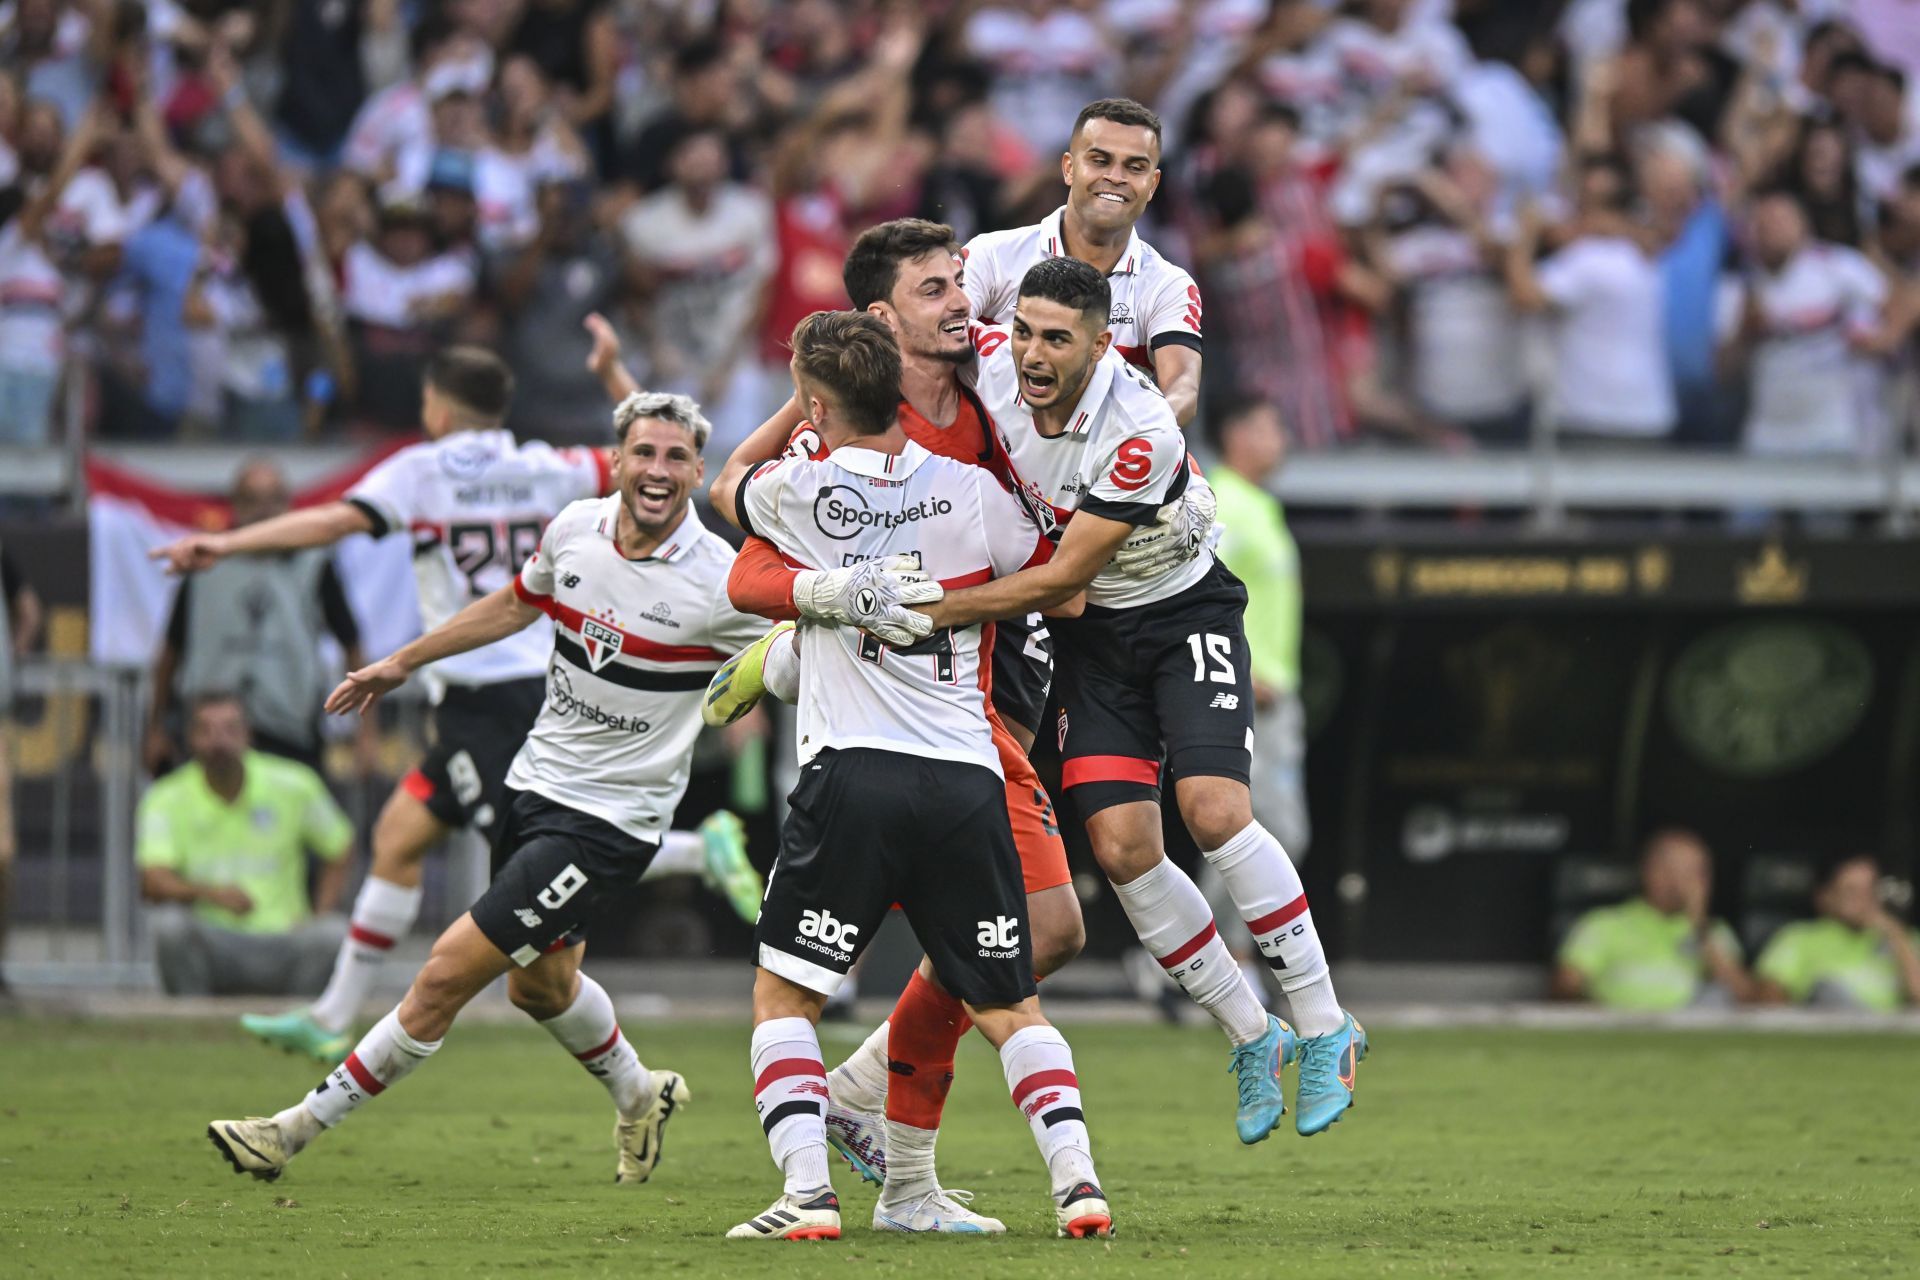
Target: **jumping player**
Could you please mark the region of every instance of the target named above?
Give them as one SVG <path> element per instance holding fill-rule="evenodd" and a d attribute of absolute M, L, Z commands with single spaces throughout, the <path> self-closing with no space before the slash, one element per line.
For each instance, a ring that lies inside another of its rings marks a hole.
<path fill-rule="evenodd" d="M 452 347 L 435 356 L 426 370 L 421 401 L 425 442 L 400 450 L 371 471 L 342 499 L 222 533 L 191 535 L 153 553 L 177 573 L 205 569 L 229 555 L 280 552 L 331 544 L 355 533 L 411 537 L 422 620 L 430 628 L 511 581 L 553 516 L 570 502 L 605 493 L 609 477 L 605 451 L 516 442 L 502 424 L 512 395 L 513 375 L 498 357 L 480 348 Z M 549 635 L 543 625 L 438 663 L 425 673 L 434 707 L 434 746 L 389 797 L 374 826 L 371 870 L 354 903 L 349 932 L 326 990 L 310 1007 L 278 1015 L 246 1015 L 242 1025 L 269 1043 L 325 1061 L 337 1061 L 352 1044 L 350 1028 L 387 953 L 418 918 L 424 855 L 455 829 L 471 825 L 490 840 L 497 834 L 504 774 L 542 706 Z M 668 832 L 654 875 L 701 873 L 751 922 L 762 885 L 746 857 L 743 830 L 736 816 L 716 813 L 696 832 Z"/>
<path fill-rule="evenodd" d="M 504 972 L 512 1002 L 535 1018 L 607 1088 L 616 1103 L 617 1182 L 644 1182 L 658 1161 L 663 1127 L 689 1096 L 684 1080 L 672 1071 L 647 1072 L 617 1027 L 610 997 L 578 968 L 591 927 L 627 912 L 686 786 L 704 686 L 723 658 L 751 641 L 764 625 L 728 607 L 722 589 L 732 553 L 726 542 L 702 527 L 689 502 L 705 471 L 699 454 L 711 427 L 684 395 L 631 396 L 616 412 L 615 495 L 571 503 L 552 521 L 517 576 L 388 658 L 349 675 L 327 702 L 330 712 L 363 711 L 422 667 L 521 634 L 544 616 L 554 620 L 543 705 L 505 780 L 491 887 L 439 939 L 408 993 L 305 1098 L 270 1118 L 212 1122 L 208 1136 L 236 1170 L 270 1181 L 316 1136 L 391 1087 L 433 1053 L 461 1008 Z M 879 565 L 839 571 L 855 594 L 885 574 Z"/>
<path fill-rule="evenodd" d="M 1240 1092 L 1238 1135 L 1248 1144 L 1265 1138 L 1284 1112 L 1278 1081 L 1295 1033 L 1265 1012 L 1231 959 L 1197 886 L 1163 854 L 1160 811 L 1163 760 L 1183 819 L 1207 859 L 1219 871 L 1268 964 L 1277 971 L 1302 1037 L 1295 1126 L 1303 1136 L 1325 1130 L 1351 1104 L 1356 1062 L 1366 1050 L 1365 1036 L 1338 1002 L 1297 871 L 1280 845 L 1252 816 L 1248 782 L 1253 700 L 1243 626 L 1244 588 L 1206 547 L 1194 560 L 1142 576 L 1109 564 L 1131 534 L 1196 481 L 1174 413 L 1155 386 L 1111 350 L 1109 283 L 1098 271 L 1072 258 L 1053 257 L 1029 269 L 1021 283 L 1011 328 L 977 329 L 975 377 L 1017 487 L 1058 545 L 1050 563 L 992 583 L 951 592 L 927 611 L 937 629 L 1053 606 L 1085 592 L 1084 614 L 1058 622 L 1061 772 L 1098 858 L 1144 945 L 1184 989 L 1216 1018 L 1232 1042 Z"/>
<path fill-rule="evenodd" d="M 1009 1088 L 1048 1164 L 1060 1235 L 1107 1236 L 1112 1217 L 1095 1175 L 1070 1049 L 1039 1012 L 1018 857 L 1010 833 L 1000 759 L 988 713 L 990 625 L 943 629 L 891 648 L 865 630 L 800 623 L 799 751 L 802 770 L 759 924 L 752 1065 L 757 1108 L 786 1189 L 768 1210 L 728 1232 L 734 1238 L 838 1238 L 840 1211 L 828 1177 L 827 1081 L 814 1024 L 893 902 L 903 906 L 939 978 L 1000 1053 Z M 794 332 L 792 368 L 796 387 L 828 457 L 785 458 L 747 470 L 732 493 L 716 485 L 715 509 L 803 565 L 910 558 L 927 574 L 951 587 L 1014 572 L 1050 552 L 1033 522 L 996 480 L 977 466 L 933 454 L 910 440 L 897 419 L 902 373 L 899 347 L 880 318 L 856 311 L 810 315 Z M 872 1220 L 877 1229 L 925 1230 L 957 1208 L 971 1231 L 1005 1230 L 954 1205 L 929 1181 L 922 1205 L 881 1202 Z"/>
<path fill-rule="evenodd" d="M 872 228 L 859 238 L 844 265 L 843 280 L 855 305 L 886 322 L 901 350 L 899 421 L 908 439 L 935 454 L 1000 472 L 984 408 L 958 375 L 974 358 L 967 335 L 970 310 L 958 247 L 946 225 L 906 218 Z M 830 1077 L 829 1139 L 865 1177 L 884 1184 L 883 1210 L 926 1202 L 935 1181 L 934 1150 L 959 1041 L 970 1025 L 960 1002 L 940 988 L 931 966 L 923 961 L 892 1013 Z M 1053 806 L 1025 754 L 1031 735 L 1016 735 L 1001 698 L 1008 642 L 998 634 L 993 648 L 990 720 L 1006 786 L 1006 802 L 1022 866 L 1037 976 L 1047 977 L 1080 951 L 1084 930 Z M 748 538 L 728 580 L 735 607 L 776 618 L 793 618 L 796 571 L 763 539 Z M 777 630 L 725 666 L 710 692 L 708 719 L 719 723 L 738 714 L 766 688 L 766 669 L 793 665 L 791 631 Z M 787 437 L 777 417 L 741 446 L 715 483 L 716 494 L 728 493 L 749 469 L 781 452 L 816 459 L 826 455 L 817 428 L 804 424 Z M 950 1230 L 976 1216 L 955 1200 L 937 1217 Z M 882 1112 L 909 1144 L 898 1150 L 888 1145 Z M 1141 550 L 1142 556 L 1181 554 L 1171 541 Z M 1023 667 L 1028 656 L 1013 650 L 1014 665 Z M 775 683 L 798 679 L 784 671 Z"/>

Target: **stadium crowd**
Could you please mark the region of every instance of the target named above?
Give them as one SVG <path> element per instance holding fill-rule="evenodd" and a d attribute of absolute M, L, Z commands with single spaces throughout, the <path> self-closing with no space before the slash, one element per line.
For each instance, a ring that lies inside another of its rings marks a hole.
<path fill-rule="evenodd" d="M 1060 202 L 1056 159 L 1079 104 L 1112 93 L 1147 101 L 1168 121 L 1164 179 L 1145 234 L 1198 276 L 1210 314 L 1208 401 L 1257 395 L 1276 404 L 1301 450 L 1383 438 L 1453 447 L 1516 442 L 1542 417 L 1581 442 L 1680 441 L 1779 454 L 1870 454 L 1888 443 L 1920 308 L 1920 23 L 1899 0 L 1181 0 L 268 0 L 12 0 L 0 12 L 0 441 L 38 443 L 55 430 L 63 369 L 88 369 L 90 428 L 101 436 L 272 441 L 415 429 L 421 363 L 446 341 L 480 341 L 507 353 L 522 387 L 513 427 L 559 440 L 605 433 L 601 385 L 581 367 L 578 322 L 595 309 L 618 314 L 646 385 L 695 393 L 714 420 L 719 458 L 785 396 L 782 342 L 801 315 L 845 303 L 837 266 L 859 229 L 913 213 L 974 233 L 1034 221 Z"/>

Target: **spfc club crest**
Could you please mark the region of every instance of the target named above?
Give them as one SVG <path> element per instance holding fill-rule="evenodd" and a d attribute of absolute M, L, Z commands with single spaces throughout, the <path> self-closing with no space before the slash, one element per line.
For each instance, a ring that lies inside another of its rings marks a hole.
<path fill-rule="evenodd" d="M 591 617 L 583 619 L 581 626 L 581 636 L 591 669 L 596 672 L 603 668 L 621 649 L 623 636 L 620 631 Z"/>

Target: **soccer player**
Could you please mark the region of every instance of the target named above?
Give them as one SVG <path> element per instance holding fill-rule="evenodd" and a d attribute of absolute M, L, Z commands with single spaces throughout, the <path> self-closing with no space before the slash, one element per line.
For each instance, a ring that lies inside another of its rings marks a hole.
<path fill-rule="evenodd" d="M 908 439 L 937 455 L 990 467 L 1000 473 L 984 408 L 958 375 L 973 359 L 961 252 L 948 226 L 907 218 L 872 228 L 859 238 L 844 264 L 843 279 L 854 305 L 886 322 L 901 351 L 899 420 Z M 922 962 L 889 1018 L 830 1076 L 829 1139 L 865 1177 L 885 1185 L 884 1202 L 918 1203 L 934 1187 L 934 1149 L 959 1043 L 970 1025 L 960 1001 L 941 989 L 930 965 Z M 1021 860 L 1037 976 L 1045 978 L 1078 955 L 1085 933 L 1052 804 L 1025 754 L 1033 734 L 1014 732 L 1016 716 L 1036 716 L 1050 677 L 1050 655 L 1037 689 L 1006 705 L 1005 692 L 1032 669 L 1028 653 L 1001 634 L 993 645 L 990 720 L 999 753 L 1014 841 Z M 715 679 L 708 706 L 710 723 L 740 714 L 766 686 L 769 667 L 778 686 L 798 680 L 790 628 L 776 631 L 729 663 Z M 748 538 L 728 579 L 735 606 L 773 618 L 794 618 L 797 573 L 765 539 Z M 737 451 L 716 482 L 717 492 L 729 493 L 751 467 L 778 455 L 783 447 L 797 457 L 825 457 L 817 429 L 803 424 L 788 437 L 786 420 L 776 416 Z M 1142 559 L 1193 554 L 1169 540 L 1134 549 Z M 909 1144 L 898 1152 L 888 1146 L 883 1111 Z"/>
<path fill-rule="evenodd" d="M 223 533 L 190 535 L 154 552 L 175 572 L 199 571 L 235 554 L 281 552 L 331 544 L 354 533 L 411 536 L 420 609 L 429 628 L 509 583 L 536 546 L 549 521 L 568 503 L 604 493 L 610 476 L 604 451 L 516 441 L 503 425 L 513 390 L 513 375 L 496 355 L 475 347 L 451 347 L 435 356 L 426 370 L 421 404 L 425 442 L 402 449 L 374 468 L 340 501 L 296 511 Z M 353 906 L 350 929 L 325 992 L 311 1006 L 280 1015 L 246 1015 L 242 1025 L 269 1043 L 328 1062 L 337 1061 L 352 1044 L 350 1029 L 390 948 L 411 930 L 419 911 L 424 854 L 456 828 L 471 826 L 492 840 L 504 815 L 501 791 L 509 764 L 532 726 L 545 694 L 548 633 L 542 628 L 518 632 L 437 663 L 425 674 L 434 708 L 434 746 L 389 797 L 372 831 L 372 868 Z M 761 881 L 748 862 L 740 820 L 725 812 L 711 816 L 698 833 L 667 833 L 654 875 L 703 871 L 747 921 L 757 912 Z"/>
<path fill-rule="evenodd" d="M 799 780 L 756 933 L 753 1054 L 756 1106 L 786 1189 L 768 1210 L 727 1233 L 734 1238 L 838 1238 L 840 1210 L 828 1176 L 827 1081 L 815 1027 L 826 1000 L 843 980 L 893 902 L 903 907 L 939 978 L 1001 1055 L 1007 1083 L 1048 1165 L 1060 1235 L 1107 1236 L 1112 1216 L 1095 1174 L 1070 1049 L 1040 1013 L 1019 868 L 988 708 L 990 627 L 942 628 L 890 647 L 865 630 L 800 623 Z M 822 312 L 803 320 L 792 337 L 794 385 L 829 455 L 821 460 L 788 457 L 748 470 L 732 494 L 716 485 L 715 509 L 803 565 L 907 559 L 945 586 L 982 582 L 1043 559 L 1050 549 L 1013 498 L 982 468 L 935 455 L 909 440 L 898 419 L 902 372 L 899 348 L 882 320 L 862 312 Z M 872 1221 L 877 1229 L 939 1230 L 932 1218 L 971 1214 L 930 1185 L 925 1206 L 880 1203 Z M 975 1219 L 959 1230 L 1005 1229 Z"/>
<path fill-rule="evenodd" d="M 627 912 L 686 786 L 704 686 L 723 658 L 753 640 L 764 624 L 730 609 L 722 595 L 732 549 L 700 524 L 689 503 L 704 471 L 700 453 L 711 427 L 685 396 L 654 394 L 629 398 L 616 413 L 615 495 L 571 503 L 552 521 L 518 575 L 386 659 L 350 674 L 328 700 L 330 712 L 363 711 L 422 667 L 523 633 L 543 616 L 554 621 L 543 705 L 505 780 L 491 887 L 442 934 L 405 998 L 307 1096 L 269 1118 L 212 1122 L 208 1136 L 236 1170 L 270 1181 L 314 1138 L 395 1084 L 435 1051 L 461 1008 L 504 972 L 512 1002 L 535 1018 L 606 1087 L 616 1103 L 617 1182 L 644 1182 L 658 1162 L 663 1126 L 689 1097 L 684 1079 L 670 1071 L 647 1071 L 618 1029 L 609 995 L 578 969 L 591 927 Z M 870 592 L 885 569 L 871 564 L 840 571 L 853 593 Z"/>
<path fill-rule="evenodd" d="M 1055 256 L 1029 269 L 1020 286 L 1011 327 L 976 330 L 976 381 L 1016 485 L 1058 546 L 1050 562 L 998 581 L 951 592 L 927 610 L 938 629 L 1055 606 L 1085 592 L 1084 614 L 1057 622 L 1062 778 L 1086 826 L 1093 850 L 1144 945 L 1192 998 L 1215 1017 L 1232 1042 L 1240 1093 L 1237 1129 L 1243 1143 L 1266 1138 L 1283 1112 L 1278 1078 L 1293 1046 L 1294 1031 L 1266 1013 L 1229 955 L 1198 887 L 1163 854 L 1160 809 L 1163 760 L 1184 822 L 1228 888 L 1265 960 L 1277 972 L 1301 1036 L 1296 1128 L 1303 1136 L 1323 1131 L 1351 1104 L 1356 1063 L 1366 1050 L 1364 1033 L 1338 1003 L 1298 873 L 1277 840 L 1253 818 L 1248 783 L 1253 694 L 1242 621 L 1246 590 L 1206 547 L 1192 560 L 1148 574 L 1129 573 L 1109 563 L 1138 526 L 1149 524 L 1197 478 L 1169 403 L 1151 382 L 1111 351 L 1108 281 L 1076 259 Z"/>
<path fill-rule="evenodd" d="M 1136 225 L 1159 188 L 1162 128 L 1158 115 L 1132 99 L 1101 99 L 1088 104 L 1077 116 L 1061 166 L 1068 202 L 1036 225 L 980 234 L 966 245 L 967 292 L 982 323 L 1009 323 L 1022 277 L 1037 261 L 1064 256 L 1085 262 L 1107 277 L 1112 296 L 1110 322 L 1115 350 L 1129 362 L 1151 373 L 1184 428 L 1197 414 L 1202 364 L 1202 299 L 1193 278 L 1137 235 Z"/>

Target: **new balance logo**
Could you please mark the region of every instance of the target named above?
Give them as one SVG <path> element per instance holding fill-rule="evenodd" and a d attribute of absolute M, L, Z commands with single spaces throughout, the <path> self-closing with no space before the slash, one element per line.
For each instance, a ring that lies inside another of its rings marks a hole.
<path fill-rule="evenodd" d="M 580 575 L 571 572 L 561 574 L 559 579 L 562 586 L 570 589 L 578 587 L 582 580 Z"/>
<path fill-rule="evenodd" d="M 850 953 L 856 948 L 860 926 L 848 926 L 837 920 L 828 910 L 806 910 L 803 915 L 799 928 L 799 937 L 814 939 L 825 945 Z"/>
<path fill-rule="evenodd" d="M 1240 700 L 1237 694 L 1221 692 L 1215 694 L 1209 705 L 1210 709 L 1238 710 Z"/>
<path fill-rule="evenodd" d="M 522 907 L 515 910 L 515 914 L 524 928 L 537 929 L 542 923 L 542 917 L 530 909 Z"/>
<path fill-rule="evenodd" d="M 983 949 L 1006 950 L 1019 946 L 1019 921 L 1015 918 L 1001 915 L 992 921 L 983 920 L 978 922 L 977 944 Z"/>

